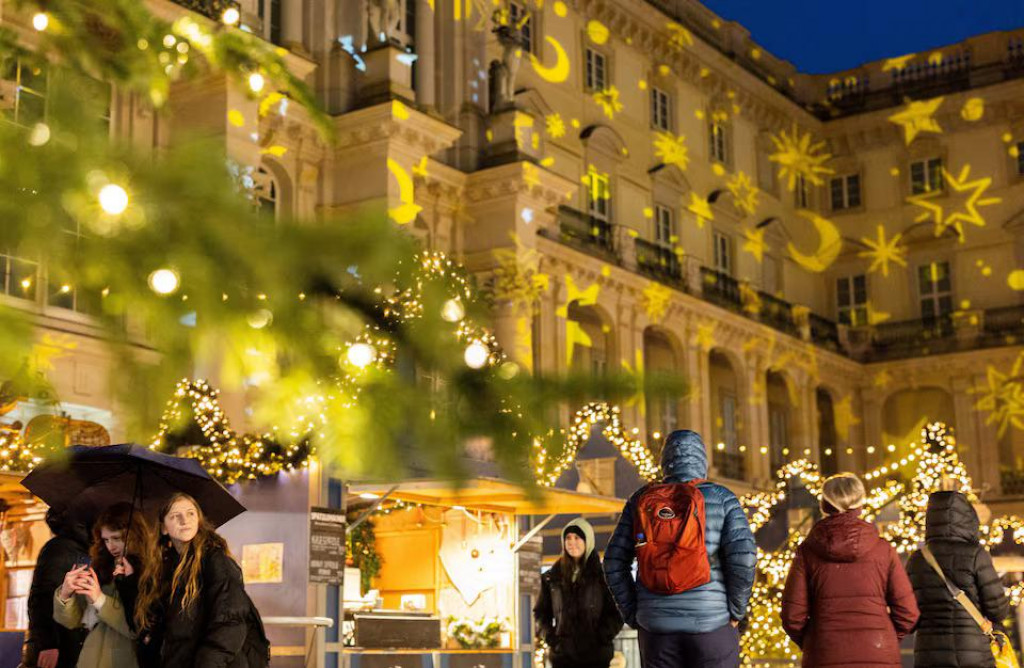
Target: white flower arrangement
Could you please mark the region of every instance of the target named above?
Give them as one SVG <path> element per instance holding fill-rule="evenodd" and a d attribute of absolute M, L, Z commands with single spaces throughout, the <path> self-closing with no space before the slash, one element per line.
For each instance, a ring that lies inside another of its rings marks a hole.
<path fill-rule="evenodd" d="M 463 649 L 486 649 L 499 648 L 501 641 L 501 634 L 510 630 L 507 619 L 495 617 L 483 618 L 477 621 L 466 618 L 457 618 L 453 616 L 447 619 L 446 635 L 453 640 Z"/>

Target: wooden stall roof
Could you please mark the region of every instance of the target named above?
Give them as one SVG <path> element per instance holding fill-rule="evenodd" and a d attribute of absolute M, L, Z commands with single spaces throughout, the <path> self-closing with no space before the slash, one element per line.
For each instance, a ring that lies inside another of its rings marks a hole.
<path fill-rule="evenodd" d="M 510 481 L 493 478 L 472 478 L 459 483 L 449 480 L 415 479 L 398 482 L 358 482 L 349 485 L 350 493 L 382 496 L 398 485 L 387 498 L 412 503 L 450 507 L 459 506 L 467 509 L 523 515 L 576 514 L 612 514 L 621 512 L 625 501 L 619 498 L 602 496 L 555 488 L 539 488 L 531 492 Z"/>
<path fill-rule="evenodd" d="M 20 520 L 38 520 L 43 518 L 46 510 L 46 505 L 39 501 L 26 489 L 19 483 L 24 476 L 23 473 L 0 472 L 0 499 L 6 502 L 10 507 L 7 518 L 11 521 Z"/>

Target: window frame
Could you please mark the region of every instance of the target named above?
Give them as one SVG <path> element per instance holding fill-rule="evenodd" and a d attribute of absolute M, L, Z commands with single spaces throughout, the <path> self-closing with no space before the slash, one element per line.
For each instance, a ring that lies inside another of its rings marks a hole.
<path fill-rule="evenodd" d="M 954 310 L 954 287 L 952 273 L 952 265 L 950 260 L 934 260 L 927 263 L 918 265 L 916 275 L 918 291 L 917 295 L 920 315 L 921 319 L 925 321 L 934 321 L 951 314 Z M 945 273 L 945 278 L 932 278 L 927 284 L 935 289 L 925 292 L 926 283 L 922 279 L 922 270 L 943 266 Z M 940 291 L 939 286 L 942 280 L 948 281 L 948 289 Z M 931 303 L 932 314 L 925 314 L 925 303 Z"/>
<path fill-rule="evenodd" d="M 795 178 L 794 199 L 794 206 L 799 209 L 810 209 L 812 205 L 812 193 L 811 186 L 802 174 L 797 174 Z"/>
<path fill-rule="evenodd" d="M 611 84 L 610 58 L 607 54 L 590 46 L 585 47 L 584 66 L 584 89 L 589 92 L 603 92 L 608 90 Z M 600 62 L 600 70 L 602 74 L 602 79 L 599 83 L 596 79 L 598 59 Z"/>
<path fill-rule="evenodd" d="M 934 192 L 945 192 L 945 180 L 943 176 L 943 170 L 945 163 L 945 158 L 941 155 L 912 160 L 909 164 L 908 172 L 910 195 L 922 195 Z M 922 179 L 919 189 L 914 172 L 917 165 L 921 165 Z"/>
<path fill-rule="evenodd" d="M 673 131 L 673 100 L 671 94 L 667 91 L 656 86 L 650 86 L 651 127 L 660 131 L 669 132 Z"/>
<path fill-rule="evenodd" d="M 731 236 L 717 229 L 712 229 L 713 259 L 715 271 L 728 276 L 732 277 L 734 268 L 734 258 L 733 241 Z"/>
<path fill-rule="evenodd" d="M 655 204 L 654 227 L 654 243 L 661 247 L 670 249 L 674 247 L 675 243 L 673 239 L 677 237 L 675 212 L 672 208 L 661 204 Z"/>
<path fill-rule="evenodd" d="M 869 287 L 866 274 L 852 274 L 836 278 L 835 289 L 836 321 L 850 327 L 863 327 L 869 325 L 867 305 L 869 300 Z M 859 294 L 857 284 L 858 280 L 863 283 L 863 300 L 858 300 Z M 847 293 L 847 303 L 843 304 L 842 293 Z M 841 286 L 846 285 L 845 289 Z"/>
<path fill-rule="evenodd" d="M 608 194 L 604 197 L 594 195 L 597 187 L 592 180 L 586 192 L 587 204 L 587 213 L 590 218 L 611 226 L 613 215 L 613 202 L 614 192 L 610 173 L 595 170 L 587 172 L 590 179 L 596 179 L 605 186 L 599 190 Z M 603 202 L 603 208 L 597 205 Z M 601 208 L 606 209 L 601 212 Z"/>
<path fill-rule="evenodd" d="M 829 198 L 831 211 L 836 212 L 857 210 L 863 207 L 863 191 L 860 174 L 857 172 L 835 176 L 829 180 Z M 851 196 L 851 192 L 856 192 L 856 202 Z M 856 187 L 851 189 L 851 182 L 855 182 Z M 837 194 L 840 196 L 837 202 Z M 837 184 L 839 185 L 837 193 Z"/>
<path fill-rule="evenodd" d="M 713 120 L 708 120 L 708 154 L 711 161 L 719 163 L 728 167 L 730 150 L 728 134 L 728 128 L 726 123 Z"/>

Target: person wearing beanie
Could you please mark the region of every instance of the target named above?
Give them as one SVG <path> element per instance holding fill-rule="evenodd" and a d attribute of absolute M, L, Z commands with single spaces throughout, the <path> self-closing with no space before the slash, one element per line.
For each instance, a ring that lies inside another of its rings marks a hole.
<path fill-rule="evenodd" d="M 919 613 L 910 583 L 894 547 L 879 536 L 877 528 L 859 517 L 866 497 L 863 483 L 853 473 L 840 473 L 829 478 L 823 484 L 820 505 L 824 518 L 816 523 L 797 551 L 786 581 L 782 604 L 781 617 L 784 630 L 803 652 L 802 665 L 806 668 L 855 668 L 868 665 L 879 668 L 900 668 L 900 640 L 914 629 Z"/>
<path fill-rule="evenodd" d="M 623 623 L 605 581 L 600 560 L 596 550 L 593 528 L 585 519 L 579 518 L 568 523 L 562 531 L 562 554 L 549 571 L 543 574 L 541 581 L 541 592 L 533 611 L 537 636 L 547 644 L 553 668 L 608 668 L 614 655 L 613 640 L 622 627 Z"/>

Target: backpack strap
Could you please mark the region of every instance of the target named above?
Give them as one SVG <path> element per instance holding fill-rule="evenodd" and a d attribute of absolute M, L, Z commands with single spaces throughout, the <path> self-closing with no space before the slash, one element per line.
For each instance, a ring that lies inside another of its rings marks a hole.
<path fill-rule="evenodd" d="M 993 626 L 991 622 L 985 618 L 963 590 L 959 589 L 949 581 L 928 546 L 924 544 L 920 551 L 925 560 L 940 577 L 954 599 L 963 607 L 982 630 L 985 634 L 991 634 L 993 630 Z"/>

